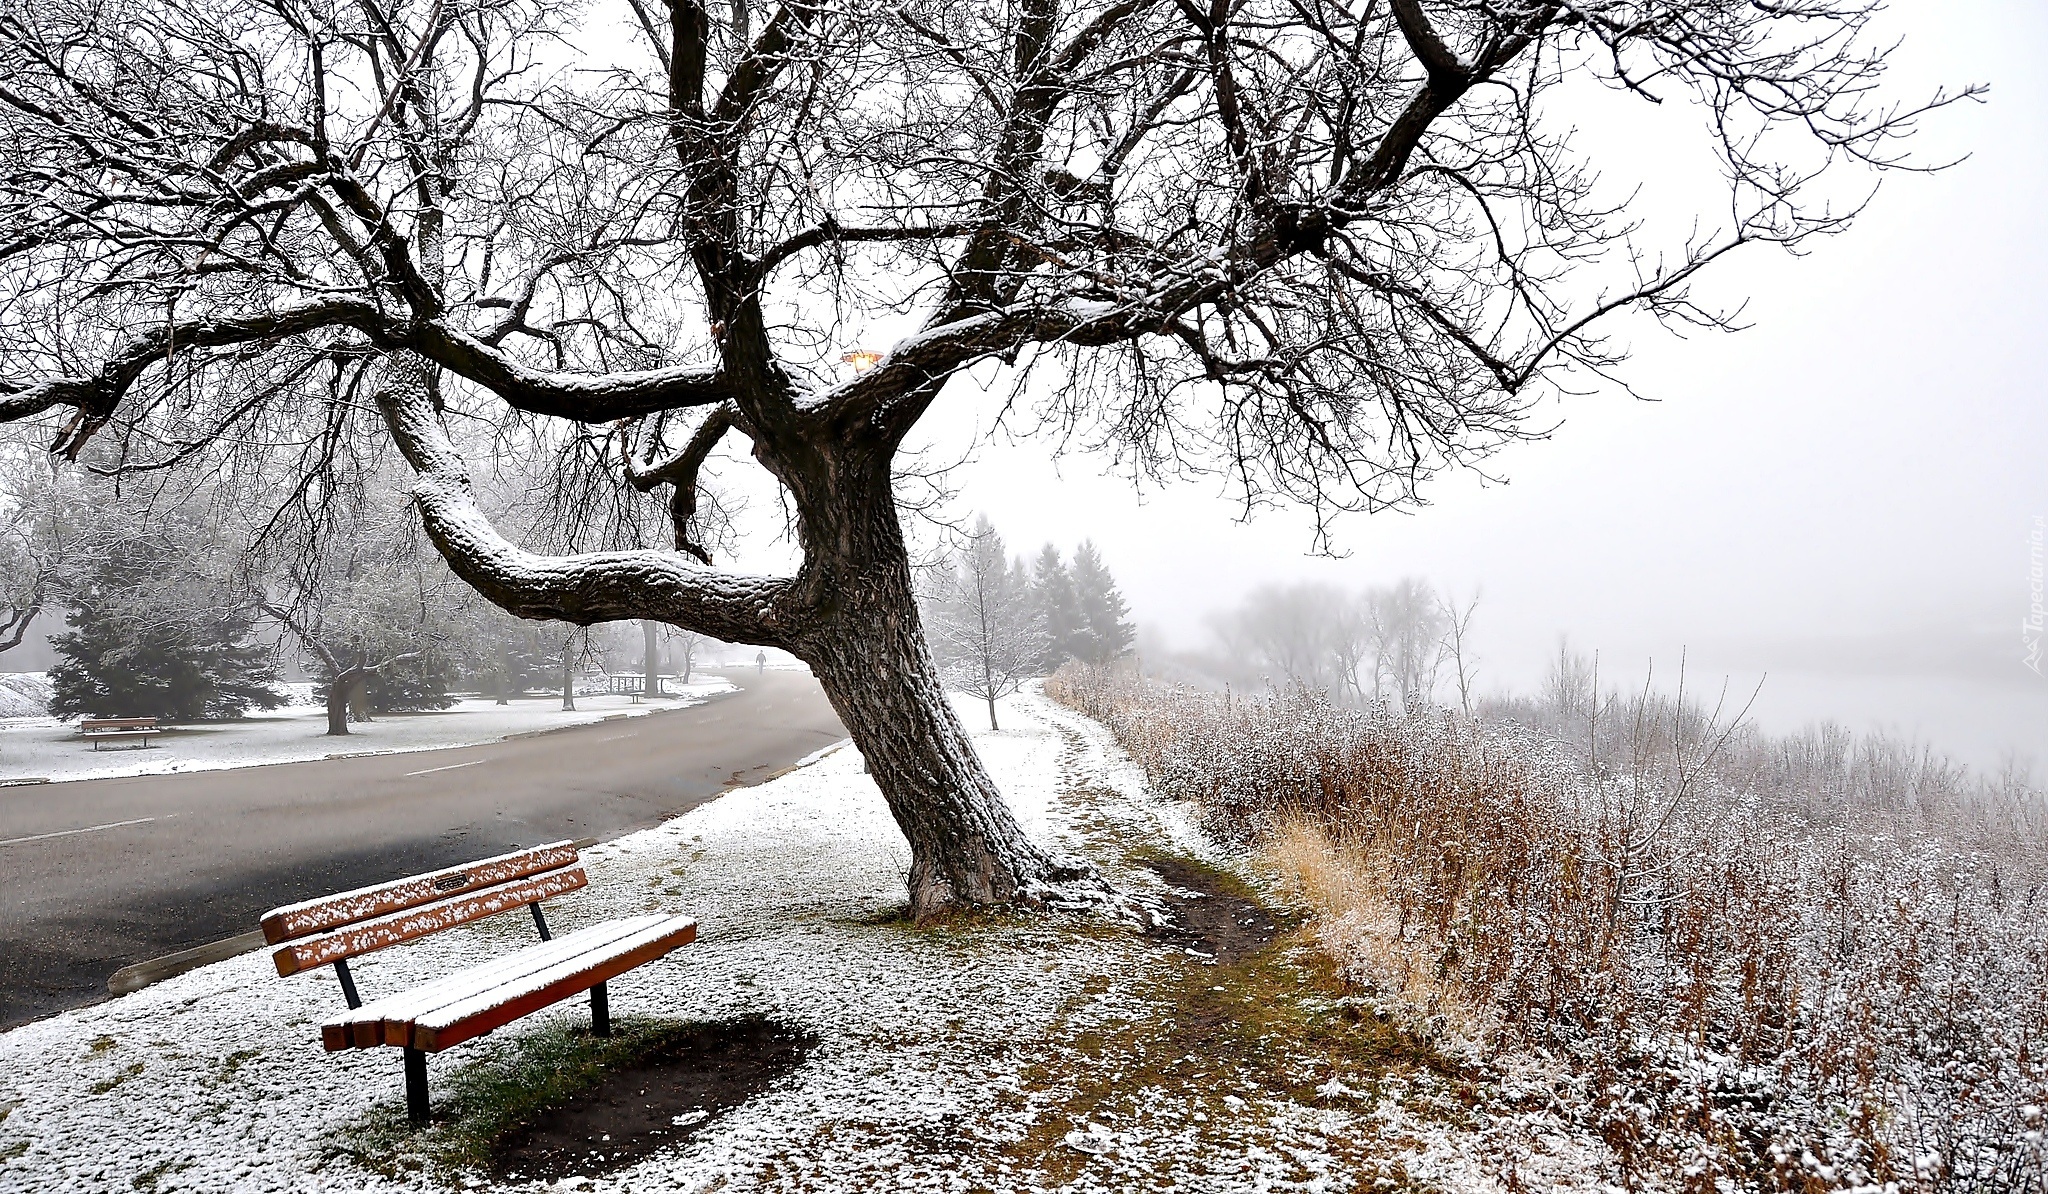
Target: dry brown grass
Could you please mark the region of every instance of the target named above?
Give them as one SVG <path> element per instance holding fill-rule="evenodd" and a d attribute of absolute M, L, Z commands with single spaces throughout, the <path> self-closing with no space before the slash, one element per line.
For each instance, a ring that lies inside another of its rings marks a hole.
<path fill-rule="evenodd" d="M 1342 710 L 1303 692 L 1248 699 L 1167 687 L 1127 673 L 1069 669 L 1048 684 L 1048 693 L 1107 724 L 1162 794 L 1194 802 L 1216 834 L 1267 854 L 1318 913 L 1322 941 L 1345 977 L 1470 1040 L 1547 1056 L 1580 1076 L 1579 1114 L 1616 1151 L 1625 1179 L 1678 1174 L 1694 1188 L 2048 1190 L 2039 1120 L 2048 1091 L 2048 868 L 2024 812 L 1942 802 L 1924 785 L 1914 800 L 1866 799 L 1850 788 L 1802 804 L 1792 772 L 1759 784 L 1753 762 L 1774 749 L 1751 733 L 1734 768 L 1706 749 L 1715 724 L 1694 712 L 1636 708 L 1636 746 L 1589 762 L 1550 734 L 1438 713 L 1400 718 L 1384 710 Z"/>

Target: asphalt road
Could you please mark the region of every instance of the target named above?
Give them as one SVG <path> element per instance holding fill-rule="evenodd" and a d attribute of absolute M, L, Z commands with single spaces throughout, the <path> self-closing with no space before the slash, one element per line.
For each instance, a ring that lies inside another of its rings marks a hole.
<path fill-rule="evenodd" d="M 615 837 L 678 815 L 736 786 L 752 783 L 845 735 L 816 681 L 800 671 L 731 672 L 741 689 L 696 707 L 472 747 L 209 772 L 0 788 L 0 1028 L 107 997 L 108 976 L 124 966 L 252 930 L 270 907 L 549 841 Z"/>

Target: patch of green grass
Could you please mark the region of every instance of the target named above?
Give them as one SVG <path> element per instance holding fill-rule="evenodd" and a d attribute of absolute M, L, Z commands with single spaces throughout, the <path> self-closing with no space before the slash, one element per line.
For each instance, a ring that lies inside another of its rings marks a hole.
<path fill-rule="evenodd" d="M 235 1051 L 222 1060 L 216 1082 L 223 1084 L 233 1079 L 243 1065 L 247 1062 L 261 1055 L 262 1050 L 252 1048 Z"/>
<path fill-rule="evenodd" d="M 1453 1087 L 1467 1081 L 1462 1067 L 1417 1037 L 1366 1013 L 1346 993 L 1333 965 L 1292 919 L 1267 908 L 1284 929 L 1277 938 L 1230 963 L 1213 963 L 1163 950 L 1144 978 L 1123 995 L 1145 1011 L 1080 1031 L 1024 1071 L 1024 1090 L 1054 1099 L 1024 1136 L 1005 1150 L 1054 1186 L 1075 1179 L 1089 1158 L 1062 1143 L 1076 1123 L 1097 1118 L 1134 1123 L 1159 1114 L 1162 1105 L 1219 1153 L 1241 1147 L 1250 1100 L 1269 1099 L 1311 1106 L 1369 1106 L 1391 1080 L 1398 1089 L 1419 1073 Z M 1330 1138 L 1326 1144 L 1380 1191 L 1420 1189 L 1380 1139 L 1361 1134 Z M 1261 902 L 1259 893 L 1234 874 L 1185 857 L 1143 848 L 1128 855 L 1132 864 L 1169 859 L 1200 874 L 1203 891 Z M 1091 979 L 1082 990 L 1092 996 L 1112 986 L 1106 979 Z M 1336 1097 L 1323 1093 L 1333 1081 L 1352 1094 Z"/>
<path fill-rule="evenodd" d="M 103 1053 L 116 1047 L 118 1042 L 114 1037 L 103 1035 L 94 1039 L 89 1046 L 89 1054 L 96 1054 Z"/>
<path fill-rule="evenodd" d="M 136 1062 L 110 1077 L 94 1083 L 88 1088 L 93 1095 L 104 1095 L 143 1073 L 146 1066 L 141 1062 Z"/>
<path fill-rule="evenodd" d="M 23 1155 L 31 1146 L 30 1139 L 23 1138 L 0 1145 L 0 1166 L 4 1166 L 8 1162 Z"/>
<path fill-rule="evenodd" d="M 193 1163 L 189 1161 L 175 1161 L 167 1159 L 141 1173 L 136 1175 L 132 1182 L 134 1188 L 147 1194 L 156 1190 L 160 1182 L 165 1178 L 190 1167 Z"/>
<path fill-rule="evenodd" d="M 376 1106 L 367 1123 L 353 1125 L 328 1148 L 329 1153 L 345 1155 L 390 1178 L 428 1168 L 445 1177 L 486 1167 L 499 1141 L 541 1113 L 569 1101 L 603 1081 L 608 1074 L 662 1051 L 701 1026 L 684 1022 L 615 1017 L 610 1038 L 595 1037 L 584 1027 L 556 1026 L 525 1034 L 495 1055 L 434 1078 L 433 1120 L 419 1129 L 408 1123 L 402 1097 Z M 392 1050 L 394 1082 L 399 1078 L 396 1050 Z"/>

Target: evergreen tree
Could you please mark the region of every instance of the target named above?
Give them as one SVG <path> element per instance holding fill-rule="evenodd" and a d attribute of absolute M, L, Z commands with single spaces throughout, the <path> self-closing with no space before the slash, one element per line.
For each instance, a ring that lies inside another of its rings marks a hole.
<path fill-rule="evenodd" d="M 1135 638 L 1135 629 L 1128 619 L 1128 607 L 1092 541 L 1084 540 L 1076 550 L 1071 575 L 1085 636 L 1080 649 L 1074 652 L 1077 657 L 1099 663 L 1115 659 L 1128 653 Z"/>
<path fill-rule="evenodd" d="M 188 586 L 166 585 L 166 577 L 178 577 L 182 549 L 164 540 L 137 541 L 112 545 L 74 595 L 69 632 L 55 638 L 52 645 L 63 661 L 51 669 L 52 713 L 62 718 L 82 714 L 155 717 L 173 722 L 235 718 L 250 708 L 274 708 L 282 702 L 269 649 L 249 641 L 254 619 L 242 605 Z"/>
<path fill-rule="evenodd" d="M 1050 673 L 1068 659 L 1083 656 L 1089 647 L 1086 625 L 1072 578 L 1057 548 L 1048 542 L 1041 550 L 1034 565 L 1032 580 L 1033 597 L 1046 639 L 1046 651 L 1040 662 L 1042 669 Z"/>

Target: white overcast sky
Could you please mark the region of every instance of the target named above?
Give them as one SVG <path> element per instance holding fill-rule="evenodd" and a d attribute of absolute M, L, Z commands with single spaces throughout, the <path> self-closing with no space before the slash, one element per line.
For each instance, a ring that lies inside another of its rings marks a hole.
<path fill-rule="evenodd" d="M 2048 769 L 2048 682 L 2020 665 L 2032 518 L 2048 514 L 2048 234 L 2048 83 L 2038 65 L 2048 46 L 2048 6 L 2027 2 L 1921 0 L 1894 6 L 1903 95 L 1936 82 L 1990 84 L 1989 100 L 1935 115 L 1919 144 L 1925 157 L 1971 156 L 1943 175 L 1891 177 L 1858 227 L 1795 261 L 1767 249 L 1719 269 L 1701 293 L 1726 302 L 1747 299 L 1751 331 L 1677 338 L 1647 324 L 1628 330 L 1635 357 L 1623 375 L 1654 403 L 1610 393 L 1569 399 L 1552 440 L 1513 447 L 1494 462 L 1501 486 L 1456 476 L 1434 486 L 1427 508 L 1342 522 L 1339 559 L 1311 558 L 1304 519 L 1270 513 L 1243 525 L 1213 489 L 1196 484 L 1140 494 L 1090 456 L 1051 461 L 1042 443 L 987 442 L 956 478 L 963 508 L 986 510 L 1016 551 L 1092 536 L 1121 580 L 1139 620 L 1176 647 L 1201 645 L 1205 618 L 1259 584 L 1308 577 L 1356 587 L 1416 574 L 1465 594 L 1483 588 L 1478 631 L 1493 686 L 1529 686 L 1562 636 L 1601 653 L 1603 675 L 1639 680 L 1651 661 L 1666 676 L 1689 649 L 1691 684 L 1770 675 L 1756 709 L 1766 724 L 1787 729 L 1820 717 L 1913 733 L 1980 766 L 2017 751 Z M 1684 200 L 1696 161 L 1677 152 L 1682 124 L 1657 135 L 1660 113 L 1588 132 L 1610 179 L 1643 179 L 1652 211 Z M 964 441 L 990 414 L 955 390 L 942 443 Z"/>

